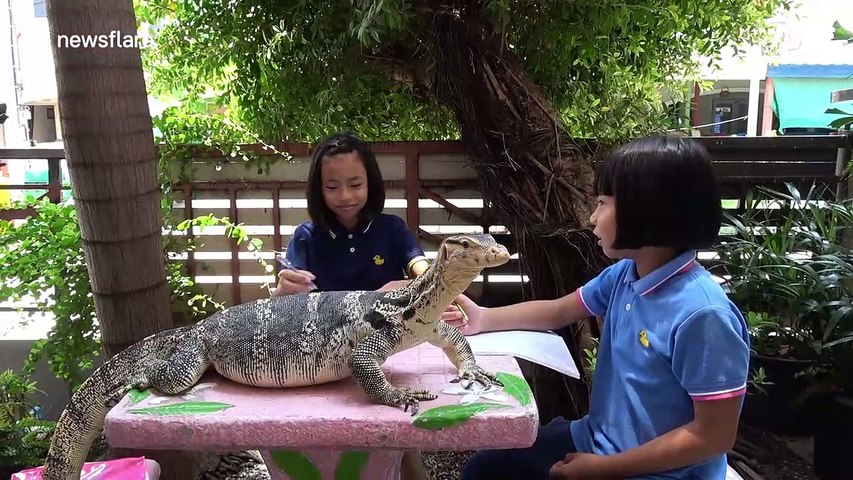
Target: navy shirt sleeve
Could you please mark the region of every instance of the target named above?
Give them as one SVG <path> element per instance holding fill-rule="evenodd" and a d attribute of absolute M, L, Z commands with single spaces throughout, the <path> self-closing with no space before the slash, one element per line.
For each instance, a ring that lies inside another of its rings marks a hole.
<path fill-rule="evenodd" d="M 621 278 L 628 262 L 623 260 L 606 268 L 597 276 L 582 286 L 578 291 L 580 301 L 584 306 L 593 316 L 604 317 L 607 311 L 611 296 L 617 281 Z"/>
<path fill-rule="evenodd" d="M 731 308 L 712 306 L 700 309 L 689 317 L 674 330 L 672 361 L 672 369 L 674 374 L 691 397 L 695 400 L 713 400 L 740 395 L 745 392 L 747 382 L 750 351 L 746 326 L 739 314 Z"/>
<path fill-rule="evenodd" d="M 416 238 L 409 229 L 403 219 L 395 215 L 391 215 L 391 233 L 397 241 L 395 247 L 399 250 L 394 254 L 399 255 L 400 262 L 406 274 L 410 274 L 409 269 L 414 262 L 421 259 L 426 259 L 424 251 L 419 245 Z"/>
<path fill-rule="evenodd" d="M 308 251 L 307 244 L 310 240 L 311 234 L 305 224 L 301 224 L 295 229 L 286 249 L 285 257 L 296 269 L 311 271 L 308 267 Z"/>

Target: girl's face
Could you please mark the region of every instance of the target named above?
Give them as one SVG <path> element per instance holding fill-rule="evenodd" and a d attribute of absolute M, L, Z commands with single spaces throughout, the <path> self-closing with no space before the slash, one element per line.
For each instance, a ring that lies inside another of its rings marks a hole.
<path fill-rule="evenodd" d="M 597 198 L 597 204 L 596 208 L 589 219 L 594 226 L 593 233 L 599 240 L 599 244 L 602 248 L 606 256 L 612 259 L 622 258 L 622 256 L 618 250 L 614 250 L 613 246 L 616 236 L 616 211 L 615 198 L 611 196 L 599 195 Z"/>
<path fill-rule="evenodd" d="M 351 229 L 357 225 L 360 213 L 366 204 L 368 196 L 367 179 L 366 171 L 357 151 L 325 156 L 321 165 L 321 174 L 323 197 L 327 206 L 336 216 L 339 222 L 344 226 Z"/>

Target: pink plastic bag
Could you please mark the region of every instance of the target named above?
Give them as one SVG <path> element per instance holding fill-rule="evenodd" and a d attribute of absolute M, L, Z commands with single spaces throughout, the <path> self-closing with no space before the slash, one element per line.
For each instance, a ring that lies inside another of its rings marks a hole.
<path fill-rule="evenodd" d="M 81 480 L 156 480 L 159 476 L 159 468 L 153 468 L 149 472 L 149 466 L 143 456 L 134 458 L 125 458 L 102 462 L 89 462 L 85 463 L 81 472 Z M 44 467 L 41 466 L 21 471 L 12 475 L 11 480 L 41 480 Z M 149 462 L 153 465 L 159 467 L 155 462 Z"/>

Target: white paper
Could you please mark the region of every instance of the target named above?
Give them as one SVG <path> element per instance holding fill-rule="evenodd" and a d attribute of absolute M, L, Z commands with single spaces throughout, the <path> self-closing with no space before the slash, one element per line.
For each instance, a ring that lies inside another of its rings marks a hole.
<path fill-rule="evenodd" d="M 466 337 L 475 355 L 511 355 L 552 369 L 574 378 L 580 378 L 579 372 L 563 339 L 559 336 L 551 332 L 529 331 L 514 330 L 515 331 L 489 332 Z"/>

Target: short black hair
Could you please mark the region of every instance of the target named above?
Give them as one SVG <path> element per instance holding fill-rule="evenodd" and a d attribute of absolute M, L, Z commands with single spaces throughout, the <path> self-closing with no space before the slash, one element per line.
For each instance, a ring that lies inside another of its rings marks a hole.
<path fill-rule="evenodd" d="M 609 153 L 598 168 L 595 181 L 596 195 L 614 196 L 616 212 L 616 236 L 613 249 L 634 249 L 646 246 L 675 247 L 680 251 L 708 247 L 716 242 L 722 222 L 722 208 L 718 182 L 709 153 L 706 148 L 694 140 L 669 136 L 655 136 L 631 141 Z"/>
<path fill-rule="evenodd" d="M 307 180 L 306 193 L 308 213 L 313 223 L 322 228 L 328 229 L 335 216 L 324 201 L 321 168 L 323 160 L 328 156 L 356 151 L 366 170 L 368 195 L 365 207 L 360 214 L 360 220 L 370 220 L 383 211 L 386 197 L 385 189 L 380 169 L 374 153 L 369 145 L 352 132 L 343 131 L 333 134 L 325 138 L 313 148 L 312 159 Z"/>

